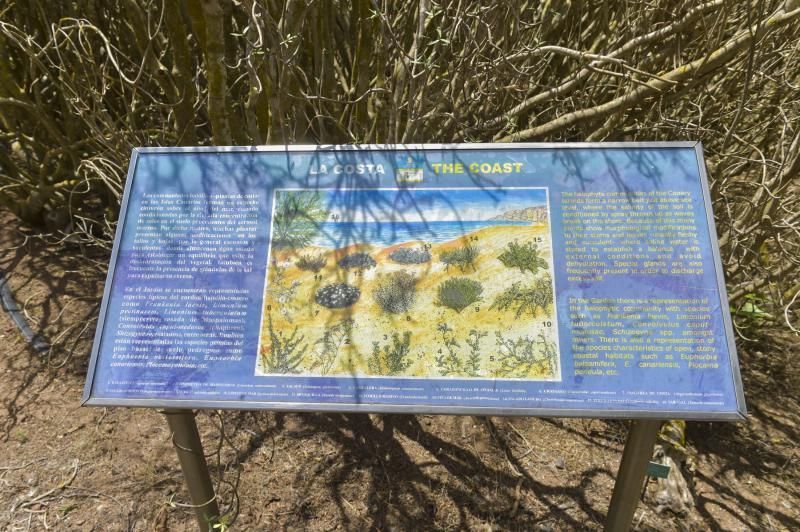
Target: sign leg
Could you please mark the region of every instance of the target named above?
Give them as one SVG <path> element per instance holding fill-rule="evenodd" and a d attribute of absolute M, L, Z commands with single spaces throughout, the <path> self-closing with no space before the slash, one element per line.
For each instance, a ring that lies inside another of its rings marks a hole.
<path fill-rule="evenodd" d="M 211 531 L 214 524 L 218 522 L 219 516 L 219 511 L 212 482 L 209 473 L 194 414 L 191 410 L 165 410 L 164 413 L 171 431 L 173 444 L 176 450 L 195 511 L 197 520 L 201 531 L 206 532 Z"/>
<path fill-rule="evenodd" d="M 641 492 L 645 475 L 662 422 L 658 420 L 635 420 L 627 438 L 607 516 L 605 527 L 606 532 L 624 532 L 630 530 L 631 525 Z"/>

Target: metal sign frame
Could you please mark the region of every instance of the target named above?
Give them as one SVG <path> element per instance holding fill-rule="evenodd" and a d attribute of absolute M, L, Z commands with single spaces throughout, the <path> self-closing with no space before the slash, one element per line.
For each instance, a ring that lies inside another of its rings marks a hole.
<path fill-rule="evenodd" d="M 746 418 L 746 409 L 731 317 L 727 303 L 723 269 L 717 239 L 706 170 L 700 142 L 669 142 L 536 143 L 490 144 L 485 143 L 463 144 L 352 145 L 333 145 L 329 146 L 301 145 L 238 147 L 158 147 L 133 149 L 109 266 L 82 402 L 86 406 L 118 406 L 177 409 L 209 409 L 338 412 L 435 414 L 500 416 L 569 417 L 641 419 L 676 419 L 722 421 L 740 421 Z M 691 148 L 695 150 L 709 233 L 709 239 L 729 356 L 729 363 L 736 399 L 736 412 L 660 411 L 598 409 L 526 408 L 418 405 L 359 403 L 334 403 L 197 400 L 104 398 L 92 396 L 92 391 L 116 264 L 139 154 L 201 153 L 318 152 L 440 150 L 444 151 L 467 150 L 519 150 L 630 149 L 634 148 Z"/>

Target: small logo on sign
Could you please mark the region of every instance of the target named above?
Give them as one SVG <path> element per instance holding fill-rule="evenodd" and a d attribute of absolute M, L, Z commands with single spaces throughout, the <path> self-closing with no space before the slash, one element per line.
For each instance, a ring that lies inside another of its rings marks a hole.
<path fill-rule="evenodd" d="M 423 180 L 424 170 L 421 166 L 420 161 L 416 161 L 413 157 L 408 156 L 404 162 L 404 164 L 398 160 L 398 167 L 396 170 L 395 177 L 397 184 L 410 184 L 421 183 Z"/>

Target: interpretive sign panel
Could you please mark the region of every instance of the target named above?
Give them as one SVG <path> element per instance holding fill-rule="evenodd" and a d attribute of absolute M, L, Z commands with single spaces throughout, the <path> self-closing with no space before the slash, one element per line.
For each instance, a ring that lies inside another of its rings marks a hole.
<path fill-rule="evenodd" d="M 512 378 L 559 380 L 558 340 L 554 299 L 552 252 L 546 188 L 507 188 L 499 196 L 477 187 L 466 188 L 282 189 L 275 190 L 265 307 L 262 317 L 261 356 L 257 357 L 257 375 L 295 374 L 325 376 L 495 379 Z M 274 345 L 295 332 L 317 340 L 301 357 L 277 356 Z M 294 213 L 313 219 L 300 221 Z"/>
<path fill-rule="evenodd" d="M 208 148 L 146 148 L 134 150 L 84 397 L 85 404 L 165 407 L 454 413 L 715 419 L 741 419 L 745 410 L 700 145 L 692 143 L 625 143 L 617 144 L 559 144 Z"/>

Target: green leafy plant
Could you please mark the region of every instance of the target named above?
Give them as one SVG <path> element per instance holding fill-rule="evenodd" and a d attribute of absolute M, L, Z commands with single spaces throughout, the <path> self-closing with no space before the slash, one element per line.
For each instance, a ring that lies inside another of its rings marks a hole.
<path fill-rule="evenodd" d="M 384 375 L 388 376 L 401 374 L 407 370 L 411 363 L 408 359 L 410 349 L 411 331 L 405 331 L 401 337 L 397 332 L 393 333 L 391 337 L 391 343 L 386 344 L 381 348 L 379 342 L 373 342 L 373 350 L 367 362 L 369 373 L 375 375 Z"/>
<path fill-rule="evenodd" d="M 383 311 L 394 314 L 407 312 L 413 304 L 416 296 L 416 287 L 417 279 L 412 275 L 404 271 L 399 271 L 390 274 L 380 279 L 377 286 L 373 292 L 373 297 Z"/>
<path fill-rule="evenodd" d="M 459 313 L 465 308 L 480 300 L 483 289 L 482 285 L 478 282 L 469 278 L 459 277 L 454 277 L 446 280 L 439 285 L 437 291 L 437 304 L 450 308 Z"/>
<path fill-rule="evenodd" d="M 326 266 L 327 262 L 324 254 L 311 255 L 310 253 L 305 255 L 301 255 L 296 261 L 295 264 L 299 269 L 316 273 Z"/>
<path fill-rule="evenodd" d="M 211 529 L 216 532 L 228 532 L 231 528 L 232 516 L 229 512 L 217 518 L 213 518 L 209 519 L 209 524 L 211 525 Z"/>
<path fill-rule="evenodd" d="M 261 355 L 264 369 L 267 373 L 290 374 L 295 374 L 300 373 L 299 366 L 302 361 L 308 346 L 307 344 L 302 344 L 305 338 L 303 334 L 298 334 L 298 327 L 295 327 L 291 335 L 287 338 L 282 331 L 275 332 L 272 320 L 270 313 L 268 315 L 268 328 L 270 343 L 270 347 L 262 346 Z"/>
<path fill-rule="evenodd" d="M 489 309 L 496 308 L 500 310 L 515 309 L 515 319 L 526 313 L 534 316 L 538 307 L 546 312 L 548 305 L 552 304 L 553 300 L 553 296 L 552 281 L 550 275 L 545 275 L 534 280 L 533 286 L 524 289 L 521 282 L 517 282 L 497 296 Z"/>
<path fill-rule="evenodd" d="M 738 317 L 743 317 L 750 320 L 757 321 L 765 319 L 774 319 L 773 315 L 763 310 L 759 305 L 763 305 L 763 300 L 756 294 L 750 293 L 743 297 L 744 301 L 737 308 L 731 307 L 731 313 Z"/>
<path fill-rule="evenodd" d="M 284 247 L 295 248 L 306 246 L 319 233 L 321 224 L 327 219 L 328 211 L 324 208 L 322 195 L 316 192 L 302 191 L 278 191 L 275 198 L 276 205 L 273 220 L 272 245 L 278 248 Z"/>
<path fill-rule="evenodd" d="M 507 268 L 517 268 L 522 272 L 528 271 L 535 274 L 541 269 L 546 269 L 548 266 L 547 262 L 539 255 L 539 250 L 537 244 L 531 241 L 521 244 L 516 241 L 509 243 L 504 251 L 498 258 Z"/>
<path fill-rule="evenodd" d="M 527 336 L 515 339 L 505 339 L 501 332 L 497 331 L 495 333 L 500 365 L 496 373 L 498 377 L 521 378 L 529 376 L 533 372 L 546 375 L 554 375 L 557 363 L 557 355 L 555 344 L 547 340 L 544 333 L 540 333 L 537 339 L 533 339 Z"/>
<path fill-rule="evenodd" d="M 446 266 L 446 271 L 448 271 L 450 266 L 457 266 L 461 272 L 465 272 L 470 267 L 476 271 L 475 262 L 479 254 L 479 248 L 470 242 L 466 242 L 465 244 L 453 249 L 442 251 L 440 254 L 440 259 Z"/>

